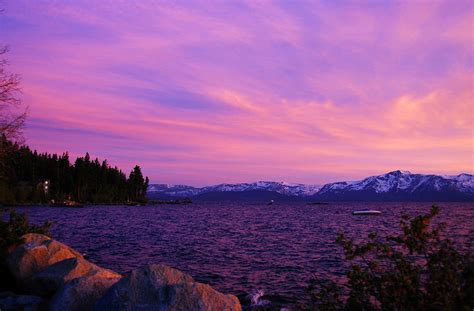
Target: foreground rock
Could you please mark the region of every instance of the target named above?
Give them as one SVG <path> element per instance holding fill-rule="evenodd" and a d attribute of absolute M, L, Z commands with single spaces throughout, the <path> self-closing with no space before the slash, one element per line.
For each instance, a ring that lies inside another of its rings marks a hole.
<path fill-rule="evenodd" d="M 121 276 L 110 270 L 104 269 L 93 264 L 82 258 L 71 258 L 58 262 L 46 268 L 32 277 L 28 283 L 28 287 L 32 293 L 44 296 L 51 296 L 63 286 L 70 281 L 80 278 L 94 275 L 97 277 L 103 277 L 110 276 L 119 277 Z"/>
<path fill-rule="evenodd" d="M 51 310 L 165 310 L 171 311 L 216 310 L 234 310 L 238 311 L 242 309 L 237 297 L 220 293 L 208 285 L 195 282 L 192 277 L 179 271 L 163 265 L 149 265 L 133 271 L 125 277 L 110 270 L 102 268 L 86 260 L 78 252 L 63 244 L 40 234 L 28 234 L 24 236 L 24 243 L 12 248 L 7 255 L 6 261 L 22 292 L 32 293 L 43 297 L 29 296 L 19 296 L 10 293 L 6 296 L 0 296 L 0 310 L 32 310 L 43 309 L 48 303 Z"/>
<path fill-rule="evenodd" d="M 19 284 L 23 285 L 28 282 L 33 275 L 58 262 L 71 258 L 83 258 L 82 255 L 69 247 L 44 235 L 38 234 L 27 234 L 23 236 L 24 243 L 18 246 L 11 251 L 7 258 L 7 263 L 10 270 Z"/>
<path fill-rule="evenodd" d="M 225 295 L 214 290 L 211 286 L 200 283 L 194 281 L 192 277 L 178 270 L 162 265 L 157 264 L 153 265 L 148 265 L 133 271 L 109 289 L 109 290 L 96 304 L 94 310 L 160 310 L 177 311 L 184 310 L 188 311 L 199 310 L 241 310 L 241 306 L 239 300 L 234 295 Z"/>
<path fill-rule="evenodd" d="M 120 279 L 121 275 L 107 269 L 102 268 L 85 260 L 81 254 L 69 247 L 46 236 L 39 234 L 28 234 L 23 237 L 24 242 L 10 250 L 7 259 L 8 267 L 14 276 L 22 291 L 27 292 L 47 298 L 54 296 L 51 302 L 51 309 L 58 310 L 90 310 L 97 300 L 114 284 Z"/>
<path fill-rule="evenodd" d="M 97 300 L 103 296 L 109 288 L 120 280 L 121 276 L 113 271 L 105 269 L 102 269 L 90 274 L 73 280 L 67 283 L 62 287 L 59 290 L 52 299 L 50 306 L 50 310 L 68 310 L 70 311 L 91 310 Z"/>

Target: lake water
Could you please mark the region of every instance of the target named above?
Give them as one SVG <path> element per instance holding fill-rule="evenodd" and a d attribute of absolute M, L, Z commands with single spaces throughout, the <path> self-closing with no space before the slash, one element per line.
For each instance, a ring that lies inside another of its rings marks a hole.
<path fill-rule="evenodd" d="M 427 212 L 431 203 L 338 203 L 327 205 L 306 205 L 302 203 L 277 203 L 273 205 L 240 203 L 197 203 L 189 205 L 168 205 L 139 207 L 111 206 L 92 206 L 80 209 L 41 207 L 17 208 L 27 212 L 32 222 L 37 223 L 47 220 L 55 221 L 52 231 L 55 238 L 86 254 L 89 260 L 99 265 L 123 273 L 147 263 L 163 263 L 191 274 L 196 280 L 207 283 L 220 291 L 237 295 L 244 301 L 247 295 L 257 289 L 263 289 L 268 299 L 278 306 L 294 306 L 295 301 L 301 301 L 307 298 L 304 290 L 312 274 L 333 278 L 340 277 L 344 271 L 341 249 L 334 243 L 337 233 L 342 232 L 359 239 L 366 237 L 369 232 L 376 231 L 381 234 L 394 233 L 398 228 L 400 213 L 407 212 L 414 215 Z M 465 245 L 473 236 L 474 222 L 474 203 L 442 203 L 438 220 L 447 222 L 447 234 L 461 245 Z M 366 208 L 382 210 L 382 216 L 352 216 L 351 211 Z"/>

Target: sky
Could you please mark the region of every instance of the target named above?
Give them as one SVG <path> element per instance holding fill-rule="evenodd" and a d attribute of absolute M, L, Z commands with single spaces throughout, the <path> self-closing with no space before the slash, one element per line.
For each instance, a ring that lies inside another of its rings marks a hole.
<path fill-rule="evenodd" d="M 0 0 L 0 44 L 9 44 L 9 70 L 22 75 L 22 99 L 29 112 L 25 133 L 26 143 L 39 151 L 68 152 L 73 157 L 88 153 L 128 172 L 137 163 L 153 183 L 202 185 L 270 180 L 313 184 L 358 179 L 399 169 L 419 173 L 450 174 L 474 172 L 474 1 L 447 1 L 426 0 L 404 1 L 255 1 L 118 1 L 46 1 Z"/>

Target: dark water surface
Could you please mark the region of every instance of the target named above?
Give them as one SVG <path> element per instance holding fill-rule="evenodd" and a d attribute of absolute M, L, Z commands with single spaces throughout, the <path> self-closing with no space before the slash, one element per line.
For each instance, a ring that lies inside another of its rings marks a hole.
<path fill-rule="evenodd" d="M 32 222 L 38 223 L 48 219 L 55 222 L 52 232 L 55 238 L 86 254 L 89 260 L 99 265 L 123 273 L 147 263 L 163 263 L 191 274 L 196 280 L 207 283 L 222 292 L 235 294 L 242 298 L 257 289 L 262 289 L 274 304 L 290 306 L 296 301 L 301 301 L 308 281 L 312 274 L 334 278 L 341 276 L 344 271 L 341 249 L 334 243 L 338 232 L 346 232 L 350 237 L 361 238 L 366 237 L 368 232 L 393 233 L 397 230 L 400 213 L 407 212 L 414 215 L 427 212 L 431 203 L 341 203 L 326 205 L 306 205 L 302 203 L 277 203 L 273 205 L 240 203 L 197 203 L 189 205 L 171 205 L 136 207 L 114 206 L 91 206 L 81 209 L 42 207 L 17 208 L 27 212 Z M 461 245 L 472 239 L 474 226 L 474 203 L 442 203 L 439 220 L 447 223 L 447 234 Z M 366 208 L 382 210 L 382 216 L 352 216 L 351 211 Z"/>

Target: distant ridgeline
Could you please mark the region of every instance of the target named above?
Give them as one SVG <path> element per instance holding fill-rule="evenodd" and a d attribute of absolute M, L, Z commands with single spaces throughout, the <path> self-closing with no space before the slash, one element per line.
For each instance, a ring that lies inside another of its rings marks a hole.
<path fill-rule="evenodd" d="M 39 153 L 26 146 L 20 146 L 0 137 L 1 150 L 0 159 L 0 204 L 48 203 L 54 201 L 70 200 L 85 203 L 111 203 L 146 202 L 146 190 L 148 186 L 148 177 L 144 178 L 139 166 L 135 166 L 128 178 L 123 172 L 116 167 L 110 167 L 105 159 L 101 162 L 97 159 L 91 160 L 88 153 L 83 157 L 77 158 L 74 164 L 70 164 L 68 152 L 61 155 L 44 153 Z"/>
<path fill-rule="evenodd" d="M 454 201 L 474 201 L 474 176 L 470 174 L 462 174 L 450 176 L 415 174 L 405 171 L 397 171 L 370 177 L 357 181 L 345 181 L 327 184 L 323 186 L 299 184 L 294 184 L 283 182 L 262 181 L 253 183 L 223 184 L 199 188 L 183 185 L 152 184 L 148 189 L 148 198 L 153 199 L 170 199 L 184 197 L 189 197 L 195 200 L 210 201 L 235 200 L 244 201 L 301 201 L 318 202 L 341 201 L 392 201 L 421 201 L 431 202 Z"/>

